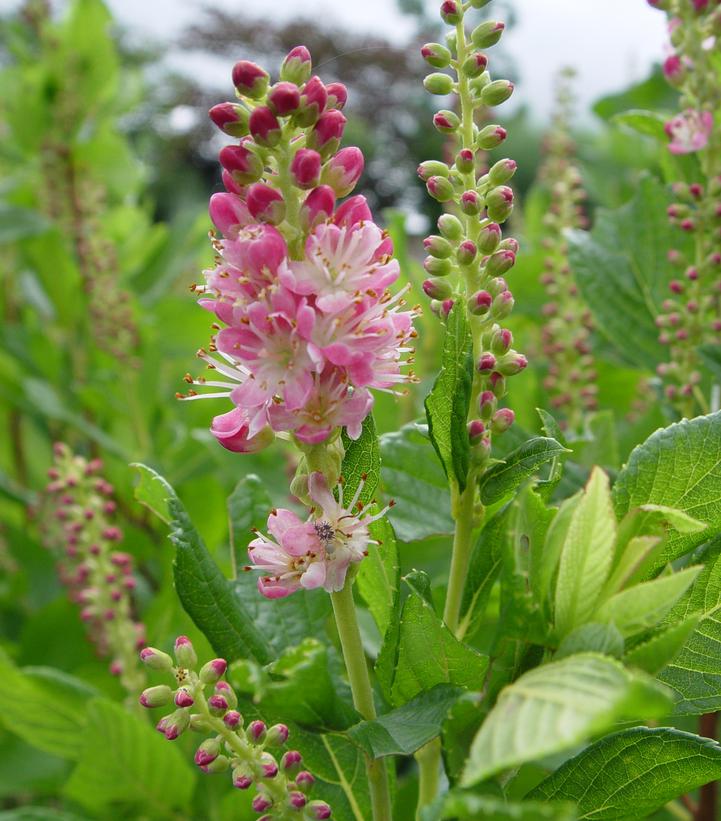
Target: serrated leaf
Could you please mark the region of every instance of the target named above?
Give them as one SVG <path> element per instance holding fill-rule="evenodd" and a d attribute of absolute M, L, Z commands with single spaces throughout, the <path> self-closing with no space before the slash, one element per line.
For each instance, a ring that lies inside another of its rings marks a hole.
<path fill-rule="evenodd" d="M 142 812 L 156 818 L 176 818 L 176 811 L 189 807 L 196 775 L 179 749 L 153 730 L 150 724 L 117 704 L 104 699 L 96 699 L 88 706 L 88 722 L 83 735 L 82 753 L 77 765 L 65 787 L 65 793 L 80 805 L 96 812 L 120 803 L 144 808 Z"/>
<path fill-rule="evenodd" d="M 397 547 L 392 527 L 385 517 L 371 525 L 371 537 L 380 544 L 369 544 L 367 557 L 360 564 L 356 579 L 358 589 L 373 616 L 381 636 L 385 635 L 396 612 L 399 595 L 400 567 Z"/>
<path fill-rule="evenodd" d="M 542 602 L 545 615 L 550 618 L 554 596 L 555 587 L 554 583 L 561 554 L 575 510 L 582 498 L 582 490 L 578 492 L 563 502 L 549 524 L 540 560 L 534 566 L 532 576 L 532 584 Z"/>
<path fill-rule="evenodd" d="M 485 504 L 490 505 L 510 497 L 524 481 L 535 474 L 544 464 L 570 452 L 557 441 L 548 437 L 534 437 L 521 445 L 505 457 L 503 462 L 494 465 L 485 472 L 480 482 L 481 501 Z"/>
<path fill-rule="evenodd" d="M 562 802 L 539 802 L 533 801 L 507 802 L 495 797 L 475 794 L 469 792 L 453 791 L 447 796 L 443 805 L 442 819 L 453 819 L 453 821 L 478 821 L 478 819 L 494 819 L 494 821 L 549 821 L 576 821 L 575 807 L 571 804 Z"/>
<path fill-rule="evenodd" d="M 645 818 L 681 794 L 688 793 L 709 782 L 721 778 L 721 746 L 713 741 L 671 728 L 655 728 L 638 727 L 613 734 L 597 742 L 567 762 L 534 789 L 528 797 L 539 801 L 566 799 L 577 803 L 579 819 Z"/>
<path fill-rule="evenodd" d="M 663 550 L 649 573 L 683 555 L 721 531 L 721 412 L 689 420 L 684 420 L 659 430 L 632 451 L 627 464 L 619 474 L 613 490 L 614 506 L 619 517 L 623 517 L 631 510 L 642 505 L 660 505 L 678 510 L 708 525 L 704 531 L 669 534 Z"/>
<path fill-rule="evenodd" d="M 364 485 L 359 497 L 360 501 L 365 505 L 372 501 L 379 484 L 381 463 L 379 442 L 373 415 L 369 414 L 364 421 L 360 437 L 356 440 L 351 440 L 343 431 L 343 442 L 345 450 L 341 471 L 344 482 L 344 499 L 348 502 L 353 498 L 360 483 L 364 480 Z"/>
<path fill-rule="evenodd" d="M 236 567 L 242 567 L 247 561 L 247 546 L 251 539 L 251 528 L 264 529 L 272 505 L 271 497 L 261 479 L 253 473 L 242 478 L 228 498 L 227 503 L 229 526 L 230 544 Z"/>
<path fill-rule="evenodd" d="M 618 662 L 606 656 L 587 653 L 573 656 L 538 667 L 524 674 L 501 692 L 496 703 L 473 741 L 469 758 L 461 782 L 463 786 L 470 786 L 503 770 L 565 750 L 609 728 L 620 718 L 642 719 L 662 716 L 668 710 L 669 702 L 666 694 L 649 680 L 634 676 Z"/>
<path fill-rule="evenodd" d="M 440 734 L 442 724 L 452 706 L 463 691 L 461 688 L 447 684 L 439 684 L 420 694 L 402 706 L 371 721 L 363 721 L 347 730 L 347 735 L 374 758 L 392 755 L 411 755 L 422 746 Z"/>
<path fill-rule="evenodd" d="M 561 552 L 555 598 L 555 622 L 558 633 L 562 636 L 591 618 L 611 565 L 616 534 L 616 521 L 612 506 L 608 476 L 597 467 L 592 473 L 583 495 L 573 511 Z"/>
<path fill-rule="evenodd" d="M 145 506 L 167 525 L 171 525 L 171 516 L 168 505 L 168 486 L 164 483 L 164 479 L 152 469 L 142 463 L 131 463 L 130 466 L 138 471 L 140 480 L 134 489 L 135 499 Z"/>
<path fill-rule="evenodd" d="M 456 482 L 461 492 L 465 489 L 470 461 L 470 448 L 467 430 L 467 423 L 473 379 L 473 344 L 465 305 L 457 299 L 448 315 L 441 364 L 441 370 L 425 403 L 430 439 L 437 453 L 448 479 Z"/>
<path fill-rule="evenodd" d="M 653 675 L 657 674 L 675 658 L 698 625 L 701 618 L 699 614 L 694 614 L 680 622 L 661 629 L 650 638 L 635 646 L 624 655 L 624 663 L 631 667 L 635 667 Z"/>

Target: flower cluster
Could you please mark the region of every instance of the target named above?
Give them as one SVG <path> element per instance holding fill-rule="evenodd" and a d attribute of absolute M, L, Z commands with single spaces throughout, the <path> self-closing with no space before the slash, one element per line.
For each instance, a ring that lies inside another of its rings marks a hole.
<path fill-rule="evenodd" d="M 557 105 L 545 146 L 545 159 L 539 172 L 539 178 L 550 194 L 550 205 L 544 220 L 543 246 L 547 253 L 541 280 L 550 299 L 542 308 L 546 320 L 542 329 L 543 352 L 550 363 L 543 387 L 549 392 L 551 405 L 563 413 L 562 423 L 571 430 L 580 432 L 583 425 L 584 413 L 597 407 L 596 375 L 590 345 L 590 338 L 593 325 L 591 313 L 580 297 L 569 266 L 568 249 L 565 233 L 567 229 L 587 227 L 582 204 L 585 197 L 579 170 L 573 163 L 575 147 L 569 128 L 572 101 L 571 82 L 574 72 L 568 69 L 561 72 L 557 92 Z"/>
<path fill-rule="evenodd" d="M 100 474 L 102 463 L 97 459 L 89 461 L 75 455 L 65 444 L 57 443 L 54 447 L 55 460 L 48 473 L 46 521 L 44 525 L 47 546 L 60 553 L 59 572 L 61 581 L 67 586 L 71 600 L 80 606 L 80 616 L 100 655 L 111 657 L 110 672 L 119 676 L 125 688 L 135 692 L 144 680 L 137 663 L 137 650 L 145 642 L 144 625 L 133 618 L 132 592 L 135 588 L 132 557 L 117 548 L 124 534 L 111 520 L 117 506 L 112 498 L 114 489 Z"/>
<path fill-rule="evenodd" d="M 227 661 L 219 658 L 210 661 L 196 671 L 198 660 L 192 644 L 186 636 L 176 638 L 174 650 L 175 664 L 171 656 L 158 649 L 147 647 L 141 650 L 140 658 L 150 669 L 172 674 L 176 687 L 161 684 L 145 689 L 140 696 L 140 704 L 149 709 L 175 705 L 175 710 L 159 720 L 157 730 L 173 741 L 189 729 L 207 736 L 198 746 L 194 758 L 196 765 L 205 773 L 230 773 L 234 787 L 243 790 L 255 786 L 256 794 L 252 802 L 253 809 L 263 817 L 259 821 L 301 819 L 327 819 L 331 817 L 331 808 L 323 801 L 308 798 L 315 780 L 311 773 L 302 769 L 302 757 L 296 750 L 287 750 L 278 759 L 268 748 L 279 748 L 286 744 L 289 734 L 288 728 L 281 723 L 268 727 L 261 720 L 253 720 L 247 724 L 239 711 L 236 694 L 230 685 L 222 679 L 227 669 Z"/>
<path fill-rule="evenodd" d="M 321 587 L 328 592 L 342 591 L 350 565 L 361 561 L 367 554 L 368 545 L 377 543 L 370 537 L 369 525 L 381 518 L 393 504 L 374 514 L 367 513 L 359 500 L 364 486 L 365 478 L 360 482 L 348 507 L 344 506 L 342 480 L 338 487 L 338 501 L 330 491 L 325 477 L 320 472 L 312 472 L 308 478 L 308 492 L 316 507 L 311 508 L 308 520 L 304 522 L 292 511 L 285 509 L 274 509 L 269 515 L 267 526 L 271 538 L 259 533 L 249 546 L 249 555 L 252 563 L 245 570 L 260 570 L 263 574 L 258 581 L 259 591 L 268 598 L 278 598 L 287 596 L 299 589 L 312 589 Z"/>
<path fill-rule="evenodd" d="M 402 310 L 401 294 L 391 295 L 389 288 L 400 275 L 389 237 L 374 222 L 364 197 L 354 196 L 336 207 L 336 200 L 352 192 L 363 170 L 363 155 L 357 147 L 339 148 L 346 120 L 342 112 L 347 91 L 340 83 L 325 84 L 312 73 L 311 54 L 302 46 L 293 49 L 282 62 L 279 81 L 271 86 L 268 74 L 253 62 L 241 61 L 232 70 L 239 101 L 220 104 L 209 112 L 215 125 L 241 140 L 220 150 L 224 191 L 211 196 L 210 217 L 222 236 L 213 238 L 217 265 L 205 273 L 206 284 L 193 288 L 204 295 L 199 303 L 218 318 L 209 349 L 198 353 L 218 378 L 185 379 L 192 384 L 220 388 L 216 393 L 199 394 L 193 389 L 185 398 L 228 396 L 236 407 L 214 419 L 210 430 L 221 445 L 235 452 L 255 451 L 271 443 L 275 432 L 292 432 L 300 442 L 312 445 L 325 441 L 343 425 L 351 438 L 357 438 L 374 401 L 369 389 L 389 390 L 414 376 L 400 371 L 412 349 L 414 310 Z"/>
<path fill-rule="evenodd" d="M 500 325 L 513 310 L 514 300 L 504 277 L 514 266 L 519 243 L 513 238 L 503 239 L 501 225 L 513 212 L 514 191 L 507 185 L 517 169 L 514 160 L 502 159 L 489 168 L 479 168 L 483 152 L 499 147 L 508 134 L 499 124 L 475 125 L 475 110 L 500 105 L 512 95 L 514 85 L 505 79 L 492 80 L 487 68 L 489 60 L 482 50 L 497 43 L 505 29 L 503 23 L 485 20 L 468 35 L 463 21 L 468 8 L 485 6 L 487 0 L 463 3 L 458 0 L 444 0 L 440 16 L 452 29 L 446 37 L 447 46 L 434 42 L 422 46 L 422 56 L 435 71 L 426 77 L 423 84 L 430 93 L 444 96 L 454 93 L 460 97 L 461 116 L 451 110 L 440 110 L 433 116 L 434 127 L 455 141 L 455 160 L 450 164 L 438 161 L 423 162 L 417 170 L 430 195 L 455 213 L 444 213 L 438 220 L 438 234 L 425 238 L 427 256 L 423 265 L 429 277 L 422 285 L 434 312 L 445 319 L 455 304 L 465 305 L 471 319 L 476 370 L 473 414 L 479 416 L 468 423 L 477 466 L 488 460 L 492 433 L 502 434 L 514 422 L 513 410 L 497 407 L 506 392 L 507 378 L 526 368 L 527 359 L 512 348 L 512 333 Z M 442 70 L 452 67 L 454 77 Z"/>
<path fill-rule="evenodd" d="M 693 415 L 698 404 L 703 411 L 710 409 L 700 387 L 703 379 L 699 366 L 698 349 L 700 345 L 718 343 L 721 332 L 721 126 L 717 113 L 721 105 L 721 88 L 716 63 L 721 33 L 721 4 L 716 0 L 658 0 L 651 5 L 669 13 L 669 32 L 673 50 L 664 63 L 664 73 L 669 83 L 680 91 L 681 112 L 666 124 L 669 150 L 675 154 L 690 154 L 697 158 L 695 182 L 684 181 L 673 186 L 676 201 L 667 210 L 672 226 L 693 238 L 693 251 L 688 253 L 677 249 L 670 251 L 669 260 L 678 270 L 678 275 L 669 284 L 671 295 L 663 304 L 657 319 L 662 344 L 669 345 L 669 361 L 659 365 L 658 373 L 666 382 L 666 397 L 682 414 Z"/>

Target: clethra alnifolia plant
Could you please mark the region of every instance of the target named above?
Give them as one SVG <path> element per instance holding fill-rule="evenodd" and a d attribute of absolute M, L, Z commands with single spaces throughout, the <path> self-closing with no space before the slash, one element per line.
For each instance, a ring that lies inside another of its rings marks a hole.
<path fill-rule="evenodd" d="M 690 177 L 674 184 L 673 191 L 677 200 L 668 209 L 668 217 L 675 230 L 690 235 L 692 242 L 689 252 L 676 249 L 670 251 L 669 260 L 677 269 L 679 275 L 668 284 L 672 295 L 663 303 L 663 311 L 657 318 L 661 342 L 668 346 L 669 358 L 657 368 L 665 383 L 666 396 L 677 412 L 691 417 L 698 408 L 702 413 L 721 407 L 718 384 L 712 385 L 709 398 L 704 392 L 703 373 L 698 351 L 700 346 L 718 344 L 721 332 L 721 124 L 718 117 L 721 100 L 721 82 L 716 64 L 721 34 L 721 8 L 711 0 L 649 0 L 651 6 L 667 11 L 672 52 L 665 60 L 663 68 L 667 82 L 679 91 L 681 111 L 667 122 L 668 150 L 675 155 L 696 158 Z"/>

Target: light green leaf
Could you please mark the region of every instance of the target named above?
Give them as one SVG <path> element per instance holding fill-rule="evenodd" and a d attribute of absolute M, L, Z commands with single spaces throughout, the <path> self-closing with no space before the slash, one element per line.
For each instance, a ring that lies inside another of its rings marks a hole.
<path fill-rule="evenodd" d="M 420 694 L 402 706 L 371 721 L 363 721 L 347 730 L 347 735 L 370 755 L 375 758 L 391 755 L 411 755 L 422 746 L 440 734 L 442 724 L 459 695 L 463 692 L 461 688 L 446 684 L 439 684 Z"/>
<path fill-rule="evenodd" d="M 644 719 L 663 716 L 669 708 L 669 701 L 664 691 L 649 680 L 634 676 L 618 662 L 606 656 L 586 653 L 576 655 L 532 669 L 504 689 L 473 742 L 469 759 L 462 778 L 462 785 L 470 786 L 499 772 L 568 749 L 609 728 L 620 718 Z"/>
<path fill-rule="evenodd" d="M 578 491 L 575 495 L 563 501 L 554 517 L 549 524 L 541 556 L 532 569 L 532 583 L 537 595 L 543 603 L 545 615 L 549 617 L 551 613 L 555 587 L 554 583 L 562 550 L 565 543 L 574 513 L 583 498 L 582 491 Z"/>
<path fill-rule="evenodd" d="M 88 721 L 83 737 L 82 752 L 78 763 L 65 787 L 65 793 L 80 805 L 97 813 L 118 803 L 142 806 L 143 813 L 154 818 L 175 818 L 177 811 L 188 808 L 194 787 L 195 775 L 181 750 L 155 731 L 149 723 L 119 705 L 104 699 L 96 699 L 88 706 Z"/>
<path fill-rule="evenodd" d="M 629 666 L 637 668 L 655 676 L 676 657 L 688 639 L 698 626 L 701 618 L 699 614 L 693 614 L 682 621 L 661 629 L 650 638 L 635 646 L 624 655 L 624 663 Z"/>
<path fill-rule="evenodd" d="M 614 624 L 625 638 L 654 626 L 664 617 L 697 577 L 702 568 L 697 565 L 656 579 L 635 585 L 612 596 L 599 607 L 594 617 L 601 622 Z"/>
<path fill-rule="evenodd" d="M 525 480 L 536 473 L 546 463 L 570 451 L 554 439 L 546 437 L 534 437 L 521 445 L 505 457 L 503 462 L 494 465 L 485 472 L 480 483 L 481 500 L 485 505 L 490 505 L 510 497 Z"/>
<path fill-rule="evenodd" d="M 688 793 L 709 782 L 721 778 L 721 746 L 713 741 L 671 728 L 655 728 L 637 727 L 607 736 L 565 763 L 527 796 L 538 801 L 566 799 L 577 803 L 579 819 L 645 818 L 681 794 Z"/>
<path fill-rule="evenodd" d="M 689 420 L 684 420 L 659 430 L 632 451 L 627 464 L 619 475 L 613 489 L 614 506 L 620 519 L 634 508 L 650 504 L 676 509 L 709 526 L 704 531 L 670 533 L 663 549 L 650 572 L 683 555 L 721 531 L 721 412 Z"/>
<path fill-rule="evenodd" d="M 666 118 L 658 112 L 634 109 L 617 114 L 610 120 L 615 124 L 627 127 L 638 133 L 655 138 L 664 143 L 667 141 L 664 129 Z"/>
<path fill-rule="evenodd" d="M 623 637 L 614 624 L 603 624 L 596 622 L 588 622 L 575 629 L 562 640 L 553 659 L 558 660 L 578 653 L 593 652 L 620 658 L 623 654 L 624 648 L 624 641 Z"/>
<path fill-rule="evenodd" d="M 473 378 L 473 344 L 465 304 L 457 299 L 448 316 L 440 372 L 430 393 L 425 400 L 425 405 L 430 439 L 437 453 L 448 479 L 455 481 L 461 491 L 465 490 L 470 461 L 470 448 L 467 430 L 467 423 Z"/>
<path fill-rule="evenodd" d="M 496 821 L 564 821 L 576 821 L 577 816 L 573 804 L 561 802 L 540 802 L 534 801 L 506 802 L 499 798 L 454 790 L 446 798 L 443 807 L 442 819 L 453 819 L 453 821 L 478 821 L 478 819 L 492 819 Z"/>
<path fill-rule="evenodd" d="M 358 589 L 373 616 L 381 636 L 385 636 L 398 605 L 400 583 L 400 569 L 398 551 L 392 528 L 386 517 L 371 525 L 371 537 L 380 544 L 368 544 L 368 556 L 361 562 L 356 578 Z"/>
<path fill-rule="evenodd" d="M 171 525 L 171 516 L 168 504 L 168 494 L 172 491 L 163 478 L 152 469 L 141 463 L 131 463 L 130 467 L 134 468 L 139 472 L 140 480 L 134 489 L 135 499 L 145 506 L 167 525 Z"/>
<path fill-rule="evenodd" d="M 0 244 L 14 243 L 27 237 L 42 233 L 50 228 L 50 223 L 39 213 L 29 209 L 12 206 L 4 203 L 0 203 Z"/>
<path fill-rule="evenodd" d="M 612 506 L 608 476 L 596 467 L 592 473 L 583 495 L 573 511 L 562 549 L 559 566 L 555 600 L 555 624 L 561 637 L 591 618 L 611 565 L 616 534 L 616 521 Z"/>

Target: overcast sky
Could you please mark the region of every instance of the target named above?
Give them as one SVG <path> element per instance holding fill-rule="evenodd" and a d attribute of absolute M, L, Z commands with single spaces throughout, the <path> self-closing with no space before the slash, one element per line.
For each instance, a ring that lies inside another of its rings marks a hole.
<path fill-rule="evenodd" d="M 540 119 L 544 119 L 552 99 L 552 80 L 558 69 L 566 65 L 574 66 L 579 73 L 576 90 L 581 110 L 587 109 L 594 100 L 606 93 L 619 90 L 632 81 L 645 78 L 653 62 L 663 57 L 666 40 L 663 14 L 649 8 L 645 0 L 512 0 L 519 22 L 505 38 L 506 48 L 513 57 L 520 73 L 520 84 L 516 99 L 527 103 Z M 186 25 L 198 17 L 202 6 L 209 5 L 256 14 L 267 13 L 287 17 L 296 15 L 341 23 L 366 31 L 383 30 L 400 42 L 411 32 L 412 22 L 398 13 L 392 0 L 220 0 L 106 0 L 121 23 L 129 28 L 138 30 L 141 36 L 162 41 L 170 40 Z M 170 60 L 174 67 L 202 75 L 211 83 L 219 85 L 227 80 L 227 66 L 220 62 L 189 59 L 189 55 L 175 54 Z M 8 10 L 17 6 L 19 0 L 0 0 L 0 9 Z M 236 60 L 238 55 L 232 54 L 226 60 Z"/>

